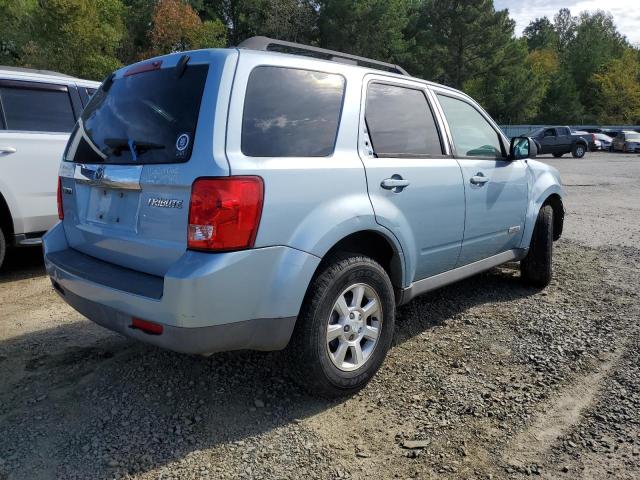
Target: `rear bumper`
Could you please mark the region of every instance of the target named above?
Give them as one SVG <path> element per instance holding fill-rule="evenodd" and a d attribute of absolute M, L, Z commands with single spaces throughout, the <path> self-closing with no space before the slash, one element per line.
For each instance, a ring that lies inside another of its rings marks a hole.
<path fill-rule="evenodd" d="M 117 266 L 85 255 L 68 247 L 62 226 L 58 224 L 44 236 L 45 266 L 55 288 L 66 302 L 95 323 L 128 336 L 178 352 L 203 354 L 238 349 L 275 350 L 284 348 L 289 340 L 308 285 L 319 262 L 319 258 L 292 248 L 281 246 L 218 254 L 187 251 L 170 269 L 164 277 L 154 277 Z M 132 316 L 160 324 L 164 327 L 162 335 L 152 335 L 130 327 Z"/>

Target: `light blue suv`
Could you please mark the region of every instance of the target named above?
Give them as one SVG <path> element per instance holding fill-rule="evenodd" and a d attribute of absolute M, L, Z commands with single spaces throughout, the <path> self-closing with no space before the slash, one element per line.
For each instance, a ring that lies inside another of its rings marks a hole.
<path fill-rule="evenodd" d="M 60 222 L 44 237 L 46 267 L 54 287 L 65 301 L 94 322 L 131 337 L 179 352 L 202 354 L 235 349 L 278 350 L 287 347 L 300 380 L 316 392 L 328 395 L 347 394 L 365 385 L 382 363 L 393 336 L 395 308 L 420 294 L 507 262 L 520 261 L 523 279 L 542 288 L 550 282 L 552 243 L 561 235 L 564 213 L 559 172 L 533 159 L 537 144 L 524 136 L 509 141 L 478 103 L 459 91 L 411 77 L 401 67 L 340 53 L 257 37 L 236 48 L 205 50 L 168 55 L 121 69 L 106 79 L 78 121 L 61 162 L 58 198 Z"/>

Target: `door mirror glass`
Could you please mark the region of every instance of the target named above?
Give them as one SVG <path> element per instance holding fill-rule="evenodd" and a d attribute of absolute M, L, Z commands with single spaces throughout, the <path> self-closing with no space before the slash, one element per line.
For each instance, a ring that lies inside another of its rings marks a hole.
<path fill-rule="evenodd" d="M 511 139 L 510 150 L 510 159 L 514 160 L 530 158 L 536 158 L 538 151 L 538 147 L 536 142 L 532 138 L 526 137 L 515 137 Z"/>

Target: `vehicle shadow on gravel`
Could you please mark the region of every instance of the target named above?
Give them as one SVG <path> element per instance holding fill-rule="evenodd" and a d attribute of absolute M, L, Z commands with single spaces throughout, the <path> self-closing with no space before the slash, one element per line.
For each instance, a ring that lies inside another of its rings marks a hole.
<path fill-rule="evenodd" d="M 213 466 L 219 458 L 240 468 L 247 451 L 243 446 L 245 439 L 252 438 L 267 442 L 270 436 L 286 435 L 287 429 L 296 429 L 291 450 L 305 453 L 304 427 L 299 421 L 341 404 L 340 400 L 329 401 L 306 394 L 287 377 L 287 358 L 283 353 L 231 352 L 206 358 L 181 355 L 144 345 L 110 333 L 87 321 L 80 321 L 29 334 L 0 343 L 0 378 L 5 379 L 0 389 L 0 479 L 4 470 L 9 478 L 36 478 L 40 472 L 54 472 L 57 478 L 110 478 L 153 471 L 157 476 L 165 465 L 185 460 L 193 452 L 210 451 Z M 520 283 L 516 269 L 507 266 L 425 295 L 398 309 L 396 344 L 443 323 L 475 305 L 491 302 L 507 302 L 536 292 Z"/>
<path fill-rule="evenodd" d="M 41 247 L 25 247 L 21 248 L 13 248 L 8 250 L 4 262 L 0 268 L 0 284 L 41 276 L 45 274 L 43 255 Z"/>

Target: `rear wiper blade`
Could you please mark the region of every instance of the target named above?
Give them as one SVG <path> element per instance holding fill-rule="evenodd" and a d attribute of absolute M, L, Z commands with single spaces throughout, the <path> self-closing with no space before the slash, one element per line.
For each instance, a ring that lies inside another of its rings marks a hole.
<path fill-rule="evenodd" d="M 151 142 L 147 142 L 124 138 L 108 138 L 103 141 L 113 152 L 115 155 L 119 156 L 123 150 L 128 149 L 131 153 L 134 161 L 136 161 L 138 156 L 141 155 L 150 150 L 166 149 L 164 145 Z"/>

